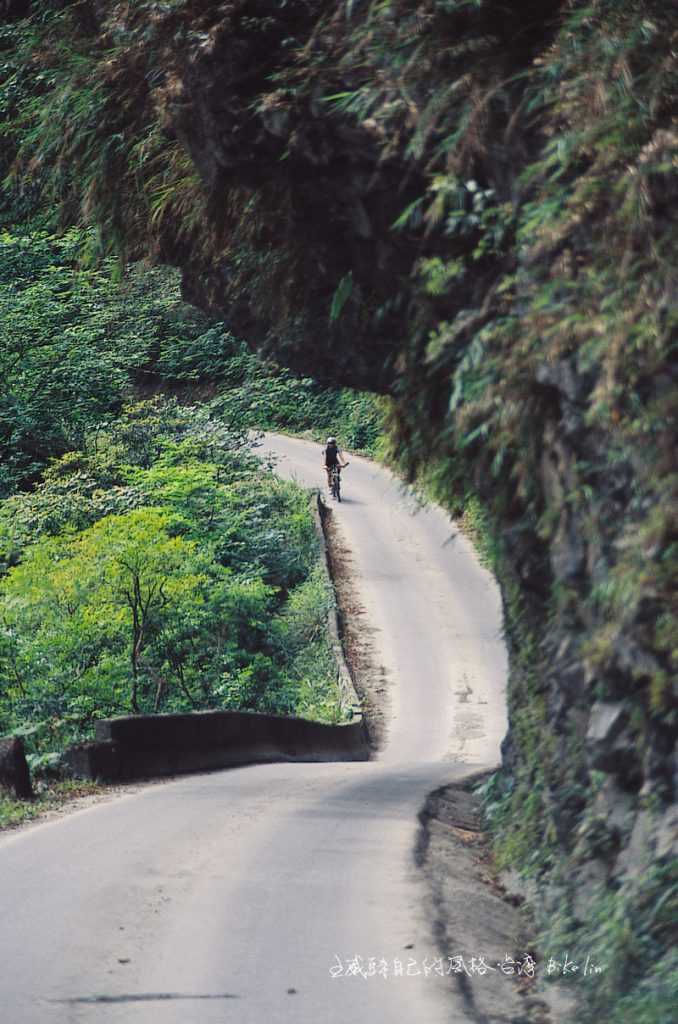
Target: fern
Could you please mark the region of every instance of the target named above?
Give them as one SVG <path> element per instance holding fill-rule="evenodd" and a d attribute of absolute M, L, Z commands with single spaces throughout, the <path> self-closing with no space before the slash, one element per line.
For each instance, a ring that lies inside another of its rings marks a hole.
<path fill-rule="evenodd" d="M 334 293 L 331 303 L 329 317 L 330 323 L 335 323 L 340 317 L 346 303 L 350 297 L 353 291 L 353 277 L 352 270 L 342 277 Z"/>

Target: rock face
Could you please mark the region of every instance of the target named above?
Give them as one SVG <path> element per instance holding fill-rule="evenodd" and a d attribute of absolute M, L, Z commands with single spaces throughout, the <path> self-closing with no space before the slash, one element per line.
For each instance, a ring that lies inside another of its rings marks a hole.
<path fill-rule="evenodd" d="M 80 203 L 131 256 L 148 254 L 181 267 L 187 299 L 214 312 L 258 350 L 318 379 L 391 394 L 396 456 L 409 473 L 427 472 L 453 510 L 471 493 L 480 496 L 493 524 L 511 654 L 510 733 L 504 746 L 505 808 L 515 835 L 512 851 L 551 885 L 579 888 L 574 914 L 580 920 L 593 882 L 621 890 L 645 868 L 668 863 L 676 782 L 675 742 L 676 386 L 675 338 L 678 331 L 678 136 L 675 119 L 677 25 L 671 6 L 657 0 L 562 2 L 305 0 L 102 4 L 91 0 L 48 32 L 37 60 L 49 62 L 50 44 L 67 25 L 81 70 L 58 73 L 60 49 L 54 48 L 54 101 L 44 100 L 44 149 L 19 155 L 26 168 L 55 166 L 68 217 Z M 94 85 L 91 100 L 76 110 L 58 97 Z M 92 124 L 100 134 L 96 168 L 90 159 Z"/>
<path fill-rule="evenodd" d="M 30 775 L 24 752 L 22 739 L 16 738 L 0 739 L 0 789 L 4 789 L 14 796 L 20 799 L 31 799 L 33 794 Z"/>
<path fill-rule="evenodd" d="M 10 20 L 26 17 L 30 9 L 30 0 L 0 0 L 0 17 Z"/>

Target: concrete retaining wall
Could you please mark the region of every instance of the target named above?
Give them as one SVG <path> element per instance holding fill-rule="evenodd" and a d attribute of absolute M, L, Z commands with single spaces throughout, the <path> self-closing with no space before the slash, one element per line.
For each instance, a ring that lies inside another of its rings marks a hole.
<path fill-rule="evenodd" d="M 112 781 L 221 768 L 238 764 L 283 761 L 333 761 L 366 760 L 367 744 L 362 720 L 342 725 L 330 725 L 296 718 L 232 711 L 210 711 L 196 713 L 124 717 L 97 722 L 96 742 L 79 745 L 70 749 L 65 756 L 69 768 L 75 776 Z"/>
<path fill-rule="evenodd" d="M 239 764 L 281 761 L 336 761 L 367 760 L 369 756 L 368 736 L 359 700 L 345 661 L 339 637 L 336 606 L 332 605 L 328 619 L 328 628 L 337 666 L 337 682 L 342 694 L 342 704 L 351 719 L 345 724 L 333 725 L 297 718 L 233 711 L 214 711 L 177 714 L 122 717 L 96 723 L 96 742 L 76 745 L 64 754 L 65 765 L 75 777 L 115 781 L 227 767 Z M 313 497 L 313 516 L 325 556 L 324 563 L 330 584 L 326 547 L 320 512 L 320 495 Z"/>

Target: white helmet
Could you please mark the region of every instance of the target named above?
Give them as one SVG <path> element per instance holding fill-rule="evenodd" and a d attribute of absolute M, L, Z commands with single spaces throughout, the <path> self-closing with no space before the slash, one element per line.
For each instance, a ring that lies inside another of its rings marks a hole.
<path fill-rule="evenodd" d="M 336 444 L 336 438 L 334 437 L 328 437 L 326 443 L 329 444 Z"/>

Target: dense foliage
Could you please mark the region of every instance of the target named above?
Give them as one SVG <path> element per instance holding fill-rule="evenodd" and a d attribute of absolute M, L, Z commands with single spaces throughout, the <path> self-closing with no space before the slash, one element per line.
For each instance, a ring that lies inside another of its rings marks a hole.
<path fill-rule="evenodd" d="M 356 446 L 374 443 L 380 425 L 377 405 L 368 398 L 325 388 L 262 362 L 213 320 L 182 302 L 176 273 L 137 264 L 120 275 L 117 261 L 82 262 L 93 231 L 79 228 L 58 235 L 35 225 L 44 219 L 44 208 L 0 235 L 0 365 L 4 386 L 0 402 L 0 583 L 0 730 L 25 736 L 34 766 L 53 764 L 64 745 L 90 735 L 95 719 L 123 713 L 226 707 L 335 719 L 340 715 L 331 654 L 323 636 L 329 596 L 318 568 L 313 526 L 304 494 L 260 472 L 249 451 L 248 430 L 265 426 L 310 431 L 314 437 L 334 427 Z"/>
<path fill-rule="evenodd" d="M 61 237 L 21 227 L 0 234 L 0 318 L 2 325 L 0 372 L 4 385 L 0 401 L 0 496 L 33 483 L 50 458 L 80 446 L 86 433 L 117 414 L 131 394 L 171 387 L 179 394 L 221 395 L 222 416 L 239 432 L 249 427 L 284 427 L 289 429 L 340 432 L 346 445 L 365 449 L 375 444 L 381 421 L 377 403 L 369 397 L 325 388 L 260 361 L 216 323 L 181 301 L 176 274 L 136 264 L 119 280 L 113 259 L 85 270 L 80 258 L 93 232 L 73 229 Z"/>
<path fill-rule="evenodd" d="M 369 397 L 328 389 L 262 362 L 215 321 L 182 302 L 176 273 L 136 264 L 119 275 L 117 260 L 82 264 L 93 231 L 78 228 L 59 235 L 37 227 L 35 210 L 31 222 L 19 222 L 0 236 L 0 310 L 3 324 L 0 365 L 4 386 L 0 402 L 0 633 L 0 730 L 26 736 L 34 765 L 51 764 L 65 744 L 89 735 L 96 718 L 128 712 L 227 707 L 336 719 L 340 712 L 323 628 L 330 598 L 318 570 L 313 526 L 304 495 L 260 472 L 249 452 L 248 431 L 266 426 L 307 431 L 313 436 L 340 429 L 347 445 L 373 445 L 381 423 L 377 406 Z"/>
<path fill-rule="evenodd" d="M 384 446 L 383 435 L 387 404 L 374 395 L 342 389 L 324 387 L 310 378 L 300 378 L 273 363 L 263 362 L 242 344 L 233 350 L 225 365 L 217 397 L 213 404 L 225 421 L 240 428 L 281 429 L 322 441 L 330 434 L 338 435 L 343 447 L 373 455 L 381 454 Z"/>
<path fill-rule="evenodd" d="M 88 429 L 118 413 L 135 383 L 143 384 L 156 355 L 170 361 L 175 348 L 209 347 L 213 337 L 207 319 L 181 302 L 176 284 L 169 275 L 138 267 L 127 276 L 123 285 L 115 279 L 110 262 L 95 269 L 77 269 L 77 259 L 91 232 L 71 231 L 59 238 L 44 232 L 6 231 L 0 237 L 0 318 L 3 326 L 0 365 L 3 387 L 0 399 L 0 495 L 33 482 L 50 457 L 80 446 Z"/>
<path fill-rule="evenodd" d="M 33 752 L 47 759 L 69 741 L 88 735 L 96 718 L 125 713 L 228 707 L 334 719 L 340 714 L 331 657 L 323 635 L 330 596 L 317 566 L 317 541 L 306 495 L 261 469 L 240 439 L 202 408 L 184 407 L 160 398 L 128 406 L 119 417 L 85 436 L 83 448 L 52 462 L 37 490 L 0 502 L 0 559 L 6 570 L 0 585 L 0 731 L 26 735 Z"/>

